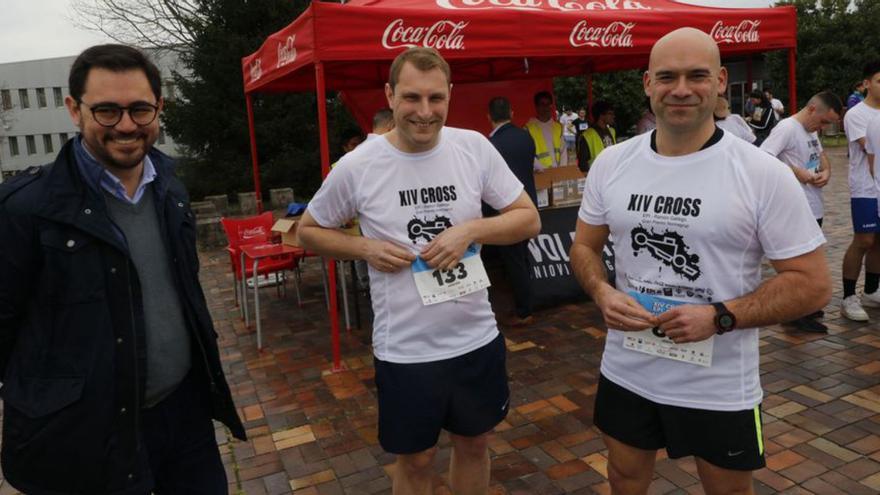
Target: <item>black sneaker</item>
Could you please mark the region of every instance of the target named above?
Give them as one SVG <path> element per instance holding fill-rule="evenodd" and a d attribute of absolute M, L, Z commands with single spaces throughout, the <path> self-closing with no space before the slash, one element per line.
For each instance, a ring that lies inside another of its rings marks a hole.
<path fill-rule="evenodd" d="M 822 333 L 824 334 L 828 332 L 828 327 L 820 322 L 807 317 L 808 318 L 801 318 L 790 323 L 798 330 L 810 333 Z"/>

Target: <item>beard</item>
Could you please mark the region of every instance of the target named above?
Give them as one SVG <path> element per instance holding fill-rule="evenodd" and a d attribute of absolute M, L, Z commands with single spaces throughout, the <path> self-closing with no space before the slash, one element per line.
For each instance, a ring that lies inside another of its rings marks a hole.
<path fill-rule="evenodd" d="M 109 132 L 102 136 L 84 136 L 83 141 L 89 151 L 99 163 L 109 169 L 130 170 L 140 166 L 154 141 L 150 139 L 150 133 L 143 131 L 137 131 L 133 133 L 124 134 L 116 132 Z M 116 139 L 135 139 L 130 151 L 122 151 L 114 148 Z"/>

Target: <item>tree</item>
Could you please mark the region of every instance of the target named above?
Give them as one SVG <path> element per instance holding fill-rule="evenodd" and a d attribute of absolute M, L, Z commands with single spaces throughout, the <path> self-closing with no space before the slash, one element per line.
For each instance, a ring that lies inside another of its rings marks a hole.
<path fill-rule="evenodd" d="M 205 2 L 197 0 L 74 0 L 71 7 L 75 13 L 74 23 L 84 29 L 101 33 L 119 43 L 148 48 L 184 53 L 191 47 L 197 33 L 207 20 L 200 9 Z"/>
<path fill-rule="evenodd" d="M 880 3 L 873 0 L 820 0 L 787 0 L 776 5 L 794 5 L 797 11 L 798 24 L 796 77 L 799 108 L 814 94 L 827 89 L 844 98 L 852 91 L 853 84 L 862 79 L 862 68 L 867 61 L 878 57 L 878 52 L 870 47 L 880 46 L 880 32 L 875 28 L 880 22 Z M 782 88 L 788 86 L 788 68 L 787 51 L 768 53 L 766 60 L 768 70 L 777 87 Z"/>
<path fill-rule="evenodd" d="M 603 100 L 608 102 L 615 108 L 615 128 L 619 135 L 633 134 L 632 130 L 640 118 L 645 107 L 645 98 L 642 82 L 642 73 L 638 70 L 624 71 L 594 74 L 593 79 L 593 89 L 594 101 Z M 560 77 L 554 79 L 554 91 L 559 109 L 563 106 L 570 107 L 576 110 L 581 107 L 587 108 L 587 85 L 584 75 L 574 77 Z"/>

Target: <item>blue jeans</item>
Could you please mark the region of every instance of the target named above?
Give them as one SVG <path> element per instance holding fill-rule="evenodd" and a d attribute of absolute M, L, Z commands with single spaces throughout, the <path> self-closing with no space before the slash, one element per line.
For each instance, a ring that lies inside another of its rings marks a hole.
<path fill-rule="evenodd" d="M 150 466 L 155 483 L 153 491 L 156 495 L 224 495 L 228 493 L 227 479 L 217 444 L 212 420 L 208 387 L 201 383 L 195 372 L 191 370 L 175 391 L 155 406 L 142 411 L 142 437 L 147 449 Z"/>

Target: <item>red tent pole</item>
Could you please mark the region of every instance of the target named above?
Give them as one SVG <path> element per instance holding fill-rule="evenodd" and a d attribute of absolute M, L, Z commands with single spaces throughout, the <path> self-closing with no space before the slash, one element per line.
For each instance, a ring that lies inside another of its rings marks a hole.
<path fill-rule="evenodd" d="M 261 189 L 258 158 L 256 143 L 255 132 L 253 108 L 251 95 L 246 92 L 246 106 L 248 122 L 250 142 L 250 148 L 252 160 L 252 169 L 255 193 L 257 213 L 263 213 L 262 204 Z"/>
<path fill-rule="evenodd" d="M 792 115 L 798 111 L 797 104 L 796 79 L 796 48 L 790 48 L 788 51 L 788 64 L 789 72 L 788 76 L 789 90 L 789 114 Z"/>
<path fill-rule="evenodd" d="M 593 82 L 592 71 L 587 74 L 586 78 L 587 88 L 587 120 L 592 123 L 592 119 L 593 93 Z"/>
<path fill-rule="evenodd" d="M 329 156 L 328 125 L 326 107 L 326 95 L 323 63 L 318 60 L 315 64 L 318 115 L 320 138 L 320 149 L 322 178 L 326 178 L 329 172 L 330 161 Z M 326 262 L 329 281 L 329 297 L 330 303 L 329 314 L 331 326 L 331 337 L 333 360 L 333 371 L 342 371 L 341 360 L 339 330 L 339 324 L 336 280 L 336 267 L 335 260 L 327 258 Z"/>

